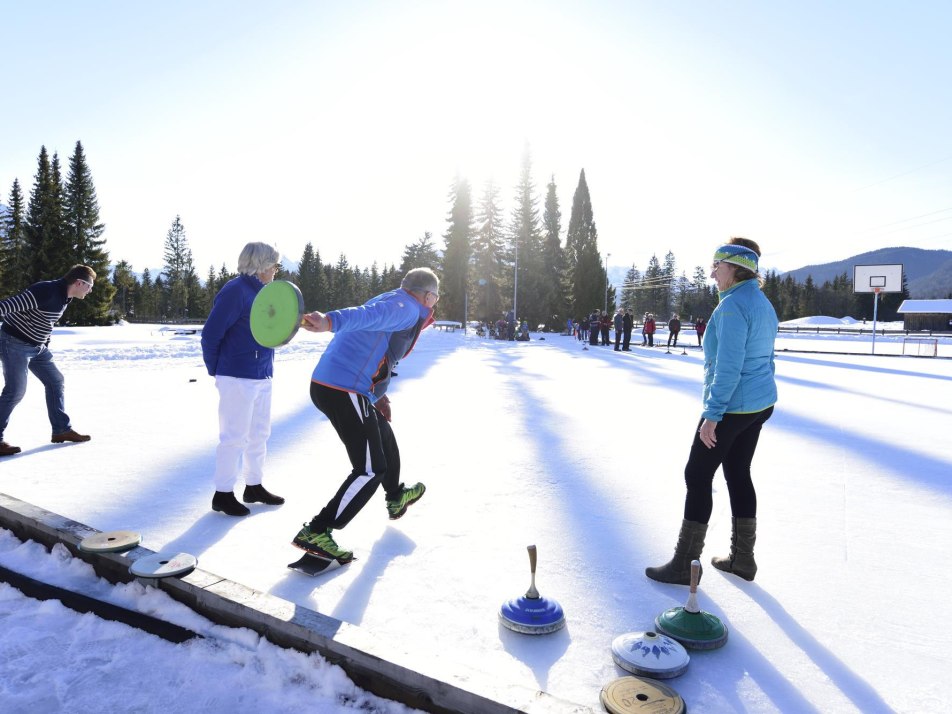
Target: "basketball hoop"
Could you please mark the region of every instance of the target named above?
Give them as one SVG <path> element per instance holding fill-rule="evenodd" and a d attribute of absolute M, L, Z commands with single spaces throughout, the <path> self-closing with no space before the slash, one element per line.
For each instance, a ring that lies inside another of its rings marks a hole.
<path fill-rule="evenodd" d="M 881 293 L 883 292 L 884 288 L 880 287 L 873 287 L 871 291 L 877 295 L 877 296 Z"/>

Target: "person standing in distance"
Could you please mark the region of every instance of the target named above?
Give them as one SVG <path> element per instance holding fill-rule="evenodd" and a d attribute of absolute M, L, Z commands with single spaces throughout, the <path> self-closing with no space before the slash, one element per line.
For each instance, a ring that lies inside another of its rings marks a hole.
<path fill-rule="evenodd" d="M 0 318 L 3 322 L 0 332 L 0 360 L 3 370 L 4 384 L 0 397 L 0 456 L 9 456 L 20 452 L 22 448 L 10 444 L 2 439 L 13 410 L 25 396 L 29 370 L 44 384 L 48 415 L 52 430 L 51 443 L 88 442 L 92 437 L 78 433 L 72 429 L 70 417 L 65 413 L 65 379 L 54 362 L 49 347 L 53 325 L 61 318 L 73 298 L 83 300 L 93 290 L 96 272 L 86 265 L 73 265 L 62 278 L 35 283 L 22 292 L 0 301 Z"/>
<path fill-rule="evenodd" d="M 245 484 L 242 500 L 246 503 L 283 504 L 284 498 L 271 493 L 262 485 L 264 465 L 271 428 L 271 411 L 274 350 L 260 345 L 253 339 L 250 322 L 251 307 L 259 291 L 273 280 L 279 267 L 279 252 L 267 243 L 251 242 L 242 249 L 238 261 L 238 276 L 227 282 L 217 294 L 202 333 L 201 341 L 203 357 L 209 376 L 214 377 L 219 396 L 219 435 L 213 479 L 215 491 L 212 501 L 212 509 L 230 516 L 246 516 L 251 511 L 236 499 L 234 488 L 240 472 Z"/>
<path fill-rule="evenodd" d="M 668 334 L 667 346 L 669 349 L 672 345 L 672 340 L 674 346 L 677 347 L 678 338 L 681 327 L 681 322 L 677 313 L 674 313 L 668 323 L 669 335 Z"/>
<path fill-rule="evenodd" d="M 683 520 L 674 556 L 666 565 L 646 568 L 646 576 L 657 581 L 686 585 L 690 583 L 690 562 L 700 557 L 713 507 L 712 485 L 716 470 L 721 466 L 728 487 L 732 516 L 732 543 L 729 557 L 712 558 L 713 567 L 752 581 L 757 571 L 753 550 L 755 541 L 757 500 L 751 476 L 751 464 L 763 425 L 772 415 L 777 396 L 775 377 L 774 347 L 778 324 L 776 311 L 761 290 L 763 281 L 757 270 L 761 249 L 753 240 L 731 237 L 730 242 L 715 251 L 711 277 L 716 281 L 720 302 L 711 315 L 703 340 L 704 362 L 703 409 L 684 472 L 686 491 Z"/>
<path fill-rule="evenodd" d="M 316 311 L 304 315 L 304 328 L 311 332 L 335 332 L 313 372 L 310 393 L 313 403 L 331 422 L 348 453 L 352 469 L 334 496 L 293 538 L 292 544 L 308 552 L 343 563 L 353 560 L 353 552 L 342 549 L 335 541 L 331 531 L 343 529 L 369 501 L 379 486 L 383 486 L 389 518 L 393 520 L 403 517 L 408 507 L 423 497 L 426 488 L 421 482 L 407 488 L 400 480 L 400 456 L 396 438 L 390 425 L 392 413 L 387 390 L 394 368 L 412 349 L 422 330 L 432 323 L 434 307 L 439 299 L 439 278 L 429 268 L 415 268 L 406 274 L 399 289 L 375 296 L 362 305 L 323 313 Z"/>

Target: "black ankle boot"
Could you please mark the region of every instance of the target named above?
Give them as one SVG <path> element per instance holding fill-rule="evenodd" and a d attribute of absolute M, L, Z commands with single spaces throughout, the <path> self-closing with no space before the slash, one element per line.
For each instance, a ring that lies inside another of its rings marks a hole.
<path fill-rule="evenodd" d="M 232 491 L 222 492 L 216 491 L 212 503 L 212 510 L 222 512 L 230 516 L 245 516 L 249 514 L 250 510 L 239 502 Z"/>
<path fill-rule="evenodd" d="M 247 503 L 262 503 L 268 505 L 280 505 L 286 502 L 284 498 L 271 493 L 265 489 L 263 485 L 258 484 L 256 485 L 246 485 L 243 495 L 243 501 Z"/>

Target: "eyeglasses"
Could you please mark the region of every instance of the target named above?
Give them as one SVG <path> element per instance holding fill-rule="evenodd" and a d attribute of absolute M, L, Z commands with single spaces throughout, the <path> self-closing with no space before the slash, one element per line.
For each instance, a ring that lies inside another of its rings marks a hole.
<path fill-rule="evenodd" d="M 440 300 L 440 295 L 438 292 L 430 291 L 426 291 L 425 296 L 429 295 L 433 295 L 434 296 L 436 301 Z"/>
<path fill-rule="evenodd" d="M 712 264 L 712 270 L 716 270 L 722 261 L 720 260 L 714 260 Z"/>
<path fill-rule="evenodd" d="M 89 290 L 93 289 L 94 285 L 94 283 L 86 280 L 84 279 L 77 278 L 76 281 L 84 284 L 88 286 Z"/>

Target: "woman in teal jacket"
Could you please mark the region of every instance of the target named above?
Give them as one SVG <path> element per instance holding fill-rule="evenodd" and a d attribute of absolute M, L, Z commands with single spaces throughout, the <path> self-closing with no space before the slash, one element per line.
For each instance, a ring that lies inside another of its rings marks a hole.
<path fill-rule="evenodd" d="M 773 346 L 779 323 L 774 309 L 761 290 L 762 280 L 758 274 L 759 246 L 753 241 L 734 237 L 715 252 L 711 277 L 716 281 L 719 292 L 719 304 L 710 317 L 703 339 L 704 365 L 703 410 L 685 470 L 686 495 L 683 521 L 674 556 L 666 565 L 646 568 L 647 576 L 660 582 L 690 584 L 690 562 L 700 556 L 713 507 L 712 486 L 716 469 L 722 466 L 730 497 L 732 516 L 732 544 L 729 556 L 711 559 L 714 567 L 753 581 L 757 568 L 753 553 L 756 531 L 756 494 L 751 478 L 750 467 L 762 426 L 771 416 L 777 397 Z"/>

